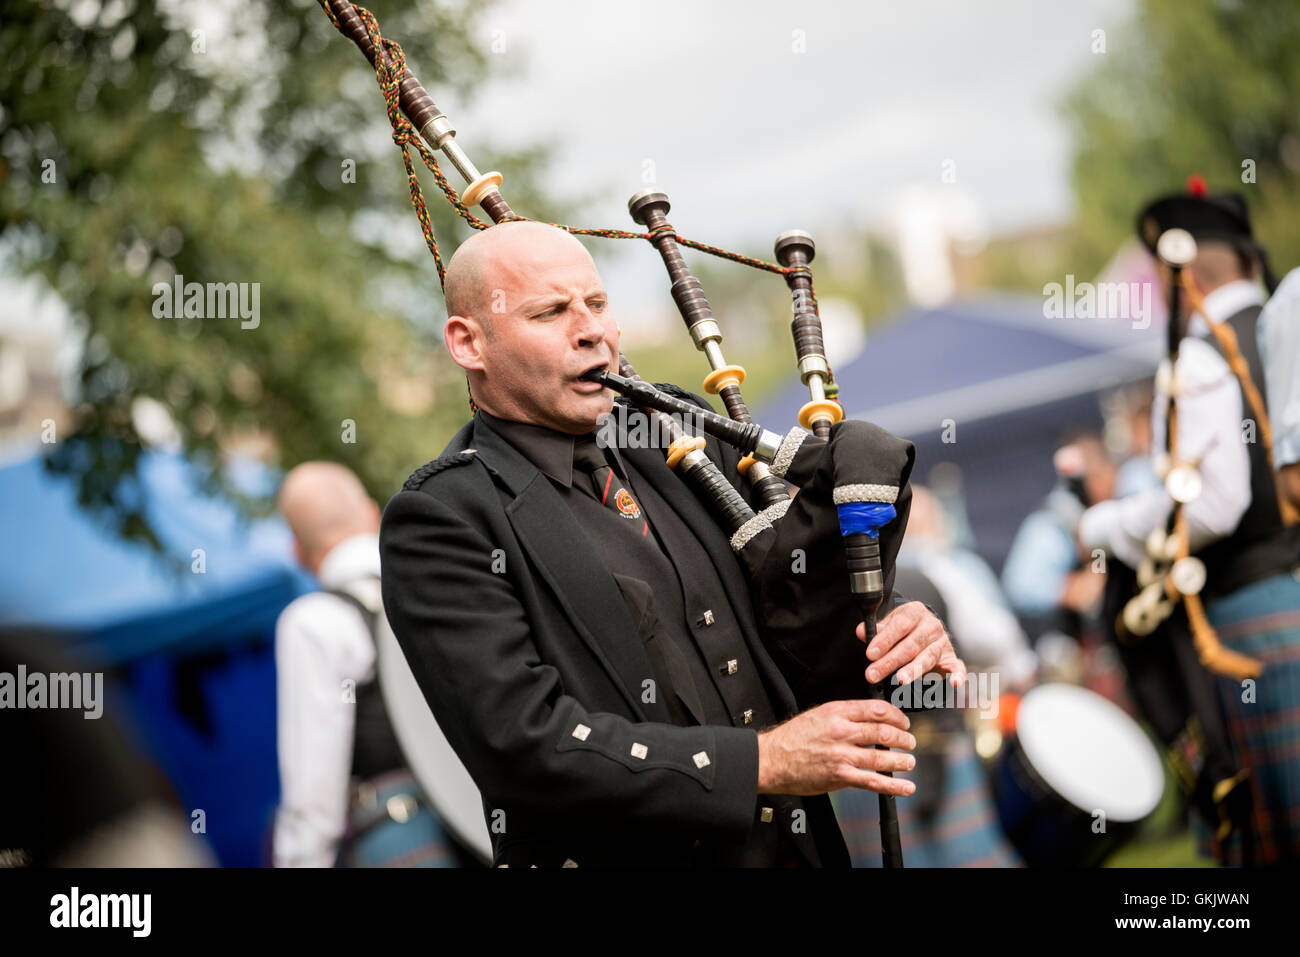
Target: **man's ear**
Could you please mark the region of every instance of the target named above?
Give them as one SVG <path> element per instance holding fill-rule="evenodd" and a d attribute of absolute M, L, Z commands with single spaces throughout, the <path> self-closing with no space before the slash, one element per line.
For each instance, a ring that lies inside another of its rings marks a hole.
<path fill-rule="evenodd" d="M 1190 275 L 1193 285 L 1203 298 L 1211 289 L 1201 270 L 1197 270 L 1195 261 L 1184 268 Z M 1186 304 L 1190 307 L 1190 303 Z"/>
<path fill-rule="evenodd" d="M 472 317 L 453 315 L 448 317 L 444 327 L 444 341 L 453 361 L 466 370 L 483 370 L 482 345 L 486 337 L 480 324 Z"/>

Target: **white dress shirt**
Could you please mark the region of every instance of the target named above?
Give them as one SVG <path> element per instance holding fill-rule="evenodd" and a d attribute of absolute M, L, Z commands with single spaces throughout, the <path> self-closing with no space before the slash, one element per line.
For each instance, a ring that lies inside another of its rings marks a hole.
<path fill-rule="evenodd" d="M 1196 331 L 1209 332 L 1205 318 L 1196 313 L 1189 324 L 1189 335 L 1180 343 L 1176 374 L 1183 391 L 1177 396 L 1178 456 L 1181 461 L 1198 460 L 1203 489 L 1198 497 L 1184 506 L 1191 553 L 1234 532 L 1250 503 L 1250 461 L 1243 428 L 1244 411 L 1239 385 L 1226 361 L 1210 343 L 1195 337 Z M 1103 548 L 1135 569 L 1146 555 L 1145 539 L 1152 529 L 1165 526 L 1174 501 L 1163 485 L 1122 499 L 1101 502 L 1086 511 L 1079 522 L 1079 537 L 1086 546 Z M 1262 292 L 1254 281 L 1238 280 L 1219 287 L 1204 298 L 1204 307 L 1213 321 L 1223 321 L 1242 309 L 1262 301 Z M 1152 411 L 1153 449 L 1165 448 L 1167 394 L 1157 381 Z"/>
<path fill-rule="evenodd" d="M 1266 400 L 1272 427 L 1274 466 L 1278 468 L 1300 462 L 1300 269 L 1294 269 L 1286 276 L 1263 309 L 1257 325 L 1258 344 L 1265 371 Z"/>
<path fill-rule="evenodd" d="M 276 627 L 277 723 L 281 797 L 274 826 L 273 859 L 276 867 L 332 867 L 346 823 L 355 718 L 355 688 L 375 675 L 375 646 L 358 609 L 334 595 L 313 593 L 296 598 L 280 615 Z M 346 539 L 328 553 L 317 576 L 322 588 L 331 589 L 348 585 L 368 607 L 377 607 L 358 579 L 380 573 L 379 536 L 366 533 Z"/>

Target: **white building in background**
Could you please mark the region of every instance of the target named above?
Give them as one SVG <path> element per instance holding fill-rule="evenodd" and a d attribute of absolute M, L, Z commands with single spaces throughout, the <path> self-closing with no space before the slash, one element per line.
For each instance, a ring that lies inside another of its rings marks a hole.
<path fill-rule="evenodd" d="M 38 447 L 52 422 L 56 436 L 71 424 L 68 399 L 79 352 L 72 333 L 67 313 L 58 297 L 48 291 L 43 281 L 33 278 L 18 280 L 6 277 L 0 284 L 0 462 L 29 453 L 34 446 Z"/>
<path fill-rule="evenodd" d="M 988 241 L 988 226 L 982 206 L 972 193 L 955 184 L 937 185 L 913 184 L 902 189 L 883 218 L 887 234 L 894 243 L 908 296 L 913 303 L 925 307 L 937 306 L 951 298 L 957 288 L 952 256 L 954 251 L 964 256 L 977 254 Z"/>
<path fill-rule="evenodd" d="M 833 368 L 844 368 L 863 351 L 867 342 L 864 320 L 857 306 L 850 300 L 834 297 L 827 297 L 818 299 L 818 309 L 822 323 L 823 337 L 827 356 L 831 358 Z"/>

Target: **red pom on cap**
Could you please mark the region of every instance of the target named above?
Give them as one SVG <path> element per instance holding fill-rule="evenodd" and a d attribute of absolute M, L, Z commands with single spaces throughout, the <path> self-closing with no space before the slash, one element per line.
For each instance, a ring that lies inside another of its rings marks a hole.
<path fill-rule="evenodd" d="M 1186 184 L 1187 190 L 1190 195 L 1197 198 L 1204 198 L 1208 193 L 1208 186 L 1204 177 L 1200 174 L 1195 173 L 1188 176 Z"/>

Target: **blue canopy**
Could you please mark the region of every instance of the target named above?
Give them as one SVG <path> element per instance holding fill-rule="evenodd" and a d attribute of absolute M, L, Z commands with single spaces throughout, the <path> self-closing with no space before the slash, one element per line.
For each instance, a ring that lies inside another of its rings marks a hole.
<path fill-rule="evenodd" d="M 1154 321 L 1144 329 L 1126 321 L 1046 318 L 1042 297 L 996 296 L 907 311 L 878 330 L 859 356 L 839 367 L 830 356 L 847 417 L 870 420 L 918 445 L 913 482 L 927 484 L 935 464 L 952 463 L 961 469 L 966 509 L 977 549 L 995 568 L 1000 568 L 1020 521 L 1040 503 L 1055 481 L 1051 460 L 1064 432 L 1074 427 L 1101 427 L 1100 394 L 1151 375 L 1164 351 L 1164 323 Z M 766 401 L 756 419 L 770 429 L 785 429 L 809 397 L 807 388 L 796 378 Z"/>
<path fill-rule="evenodd" d="M 36 626 L 67 634 L 80 651 L 112 666 L 155 652 L 190 653 L 221 645 L 232 632 L 265 631 L 288 601 L 316 586 L 293 562 L 290 532 L 280 519 L 246 522 L 234 506 L 205 496 L 199 489 L 205 473 L 179 455 L 161 452 L 144 453 L 140 471 L 144 509 L 166 552 L 160 557 L 146 545 L 125 542 L 78 505 L 72 479 L 47 472 L 40 457 L 34 455 L 0 469 L 0 501 L 8 546 L 0 556 L 0 625 Z M 236 462 L 230 466 L 233 481 L 251 494 L 273 489 L 274 473 L 254 462 Z"/>
<path fill-rule="evenodd" d="M 215 825 L 206 835 L 219 860 L 226 865 L 255 866 L 266 862 L 269 831 L 279 788 L 275 744 L 276 689 L 273 640 L 276 617 L 289 602 L 317 586 L 291 559 L 291 533 L 280 519 L 246 521 L 235 506 L 202 493 L 203 470 L 176 453 L 145 452 L 140 466 L 140 501 L 165 550 L 161 557 L 144 544 L 127 543 L 77 505 L 74 481 L 48 472 L 35 454 L 0 469 L 0 499 L 7 546 L 0 555 L 0 624 L 55 634 L 82 665 L 112 669 L 125 693 L 122 700 L 109 694 L 110 713 L 146 748 L 173 784 L 184 808 L 202 810 Z M 227 466 L 234 484 L 249 495 L 270 492 L 278 476 L 258 463 L 244 461 Z"/>

